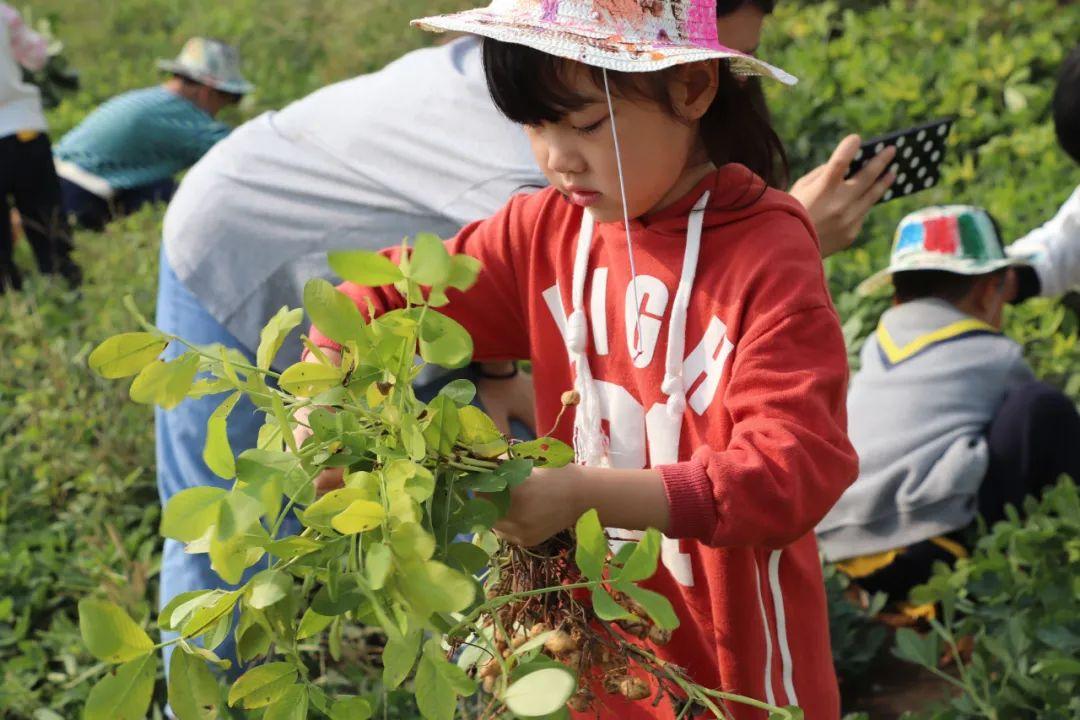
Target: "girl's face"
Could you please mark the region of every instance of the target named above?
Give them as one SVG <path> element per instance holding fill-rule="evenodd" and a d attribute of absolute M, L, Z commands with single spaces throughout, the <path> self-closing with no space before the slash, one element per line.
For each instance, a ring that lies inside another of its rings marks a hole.
<path fill-rule="evenodd" d="M 621 153 L 629 218 L 637 218 L 663 208 L 684 196 L 712 168 L 699 138 L 698 121 L 708 108 L 716 94 L 716 66 L 704 63 L 684 68 L 674 75 L 669 90 L 677 115 L 673 115 L 667 107 L 651 100 L 612 95 Z M 550 183 L 572 203 L 590 209 L 598 222 L 622 221 L 623 213 L 616 153 L 609 110 L 603 88 L 596 86 L 588 69 L 576 63 L 567 67 L 567 85 L 586 99 L 585 105 L 559 120 L 525 128 L 538 164 Z"/>

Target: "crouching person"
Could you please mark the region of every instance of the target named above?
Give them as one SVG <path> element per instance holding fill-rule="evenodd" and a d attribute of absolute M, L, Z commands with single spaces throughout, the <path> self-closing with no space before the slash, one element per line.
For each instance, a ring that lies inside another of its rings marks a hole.
<path fill-rule="evenodd" d="M 905 600 L 911 588 L 928 580 L 933 563 L 965 556 L 964 532 L 980 514 L 989 524 L 1003 518 L 1005 504 L 1018 505 L 1066 472 L 1076 477 L 1080 467 L 1080 419 L 1072 402 L 1059 391 L 1036 380 L 1018 344 L 1001 333 L 1003 307 L 1017 295 L 1015 267 L 1027 265 L 1023 257 L 1007 258 L 994 220 L 982 209 L 966 206 L 926 208 L 903 219 L 897 231 L 890 266 L 859 286 L 866 293 L 892 280 L 895 301 L 861 352 L 861 371 L 853 378 L 848 400 L 851 438 L 861 460 L 860 476 L 816 529 L 823 553 L 869 592 L 883 591 L 896 601 Z"/>

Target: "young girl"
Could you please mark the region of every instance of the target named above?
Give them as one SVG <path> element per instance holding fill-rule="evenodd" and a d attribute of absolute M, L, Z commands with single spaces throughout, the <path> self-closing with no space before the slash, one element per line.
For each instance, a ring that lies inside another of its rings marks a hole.
<path fill-rule="evenodd" d="M 489 89 L 502 111 L 525 127 L 550 189 L 513 199 L 496 217 L 473 224 L 446 244 L 451 252 L 472 254 L 484 264 L 478 283 L 443 309 L 472 333 L 477 360 L 532 359 L 539 429 L 553 426 L 563 392 L 574 387 L 582 400 L 558 425 L 554 434 L 575 443 L 580 465 L 538 472 L 515 490 L 510 511 L 496 528 L 510 541 L 530 546 L 572 525 L 585 510 L 596 507 L 613 540 L 634 540 L 635 532 L 654 526 L 665 533 L 661 567 L 646 585 L 670 599 L 682 623 L 668 646 L 649 649 L 683 668 L 700 684 L 805 708 L 807 718 L 836 718 L 839 714 L 819 560 L 812 529 L 857 474 L 857 461 L 845 433 L 846 354 L 838 319 L 827 292 L 814 231 L 801 205 L 766 184 L 784 163 L 779 140 L 749 102 L 737 73 L 791 77 L 753 58 L 728 50 L 716 40 L 714 0 L 498 0 L 486 9 L 417 21 L 425 27 L 483 34 Z M 617 718 L 673 717 L 672 707 L 600 695 L 603 716 Z M 340 289 L 378 314 L 405 305 L 394 288 L 368 289 L 345 283 Z M 763 712 L 734 706 L 736 718 L 764 718 Z M 334 344 L 315 330 L 311 335 L 326 349 Z"/>

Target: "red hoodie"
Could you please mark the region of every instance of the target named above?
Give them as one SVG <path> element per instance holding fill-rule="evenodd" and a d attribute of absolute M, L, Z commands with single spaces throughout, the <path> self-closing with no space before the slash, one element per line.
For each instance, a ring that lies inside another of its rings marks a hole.
<path fill-rule="evenodd" d="M 644 352 L 635 364 L 630 352 L 637 333 L 625 230 L 622 223 L 599 224 L 594 234 L 584 298 L 590 326 L 588 357 L 610 439 L 612 464 L 624 468 L 658 467 L 670 505 L 670 527 L 658 573 L 645 584 L 670 599 L 682 623 L 670 643 L 656 654 L 686 669 L 697 683 L 782 705 L 799 704 L 809 720 L 831 720 L 839 716 L 838 691 L 831 658 L 825 597 L 813 528 L 857 475 L 857 458 L 846 436 L 847 355 L 839 323 L 827 290 L 815 234 L 803 207 L 787 194 L 769 189 L 759 197 L 762 182 L 742 165 L 728 165 L 709 175 L 680 202 L 632 223 Z M 495 217 L 470 225 L 446 245 L 452 253 L 468 253 L 484 264 L 477 284 L 465 293 L 455 293 L 443 311 L 463 324 L 474 337 L 476 360 L 532 359 L 537 397 L 537 427 L 546 432 L 560 411 L 560 394 L 574 385 L 564 338 L 575 251 L 583 211 L 550 189 L 513 199 Z M 665 421 L 663 383 L 669 313 L 682 266 L 689 210 L 707 189 L 712 193 L 706 209 L 698 268 L 687 314 L 684 373 L 688 403 L 680 425 Z M 607 694 L 599 700 L 604 718 L 674 717 L 670 704 L 632 703 Z M 404 305 L 394 288 L 369 289 L 346 283 L 339 287 L 365 311 L 369 299 L 378 314 Z M 765 712 L 733 704 L 730 711 L 739 719 L 765 719 Z M 574 419 L 565 415 L 554 435 L 570 442 Z M 313 329 L 317 344 L 334 345 Z"/>

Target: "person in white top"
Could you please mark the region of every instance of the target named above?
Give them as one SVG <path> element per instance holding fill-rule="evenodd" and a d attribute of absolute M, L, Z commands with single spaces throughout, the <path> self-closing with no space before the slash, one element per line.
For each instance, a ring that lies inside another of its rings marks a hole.
<path fill-rule="evenodd" d="M 1053 218 L 1010 245 L 1007 252 L 1034 257 L 1031 269 L 1026 276 L 1021 276 L 1017 301 L 1036 295 L 1055 297 L 1080 288 L 1080 186 L 1065 202 Z M 1053 112 L 1055 127 L 1060 146 L 1076 163 L 1080 165 L 1080 44 L 1068 54 L 1060 69 L 1053 101 Z"/>
<path fill-rule="evenodd" d="M 23 69 L 34 71 L 43 68 L 48 59 L 47 41 L 26 26 L 18 12 L 8 4 L 0 2 L 0 292 L 21 287 L 21 275 L 14 261 L 14 230 L 11 218 L 12 203 L 21 216 L 22 226 L 42 272 L 61 274 L 74 286 L 81 282 L 81 273 L 71 257 L 72 246 L 67 222 L 61 211 L 60 186 L 54 169 L 50 142 L 39 89 L 23 80 Z"/>

